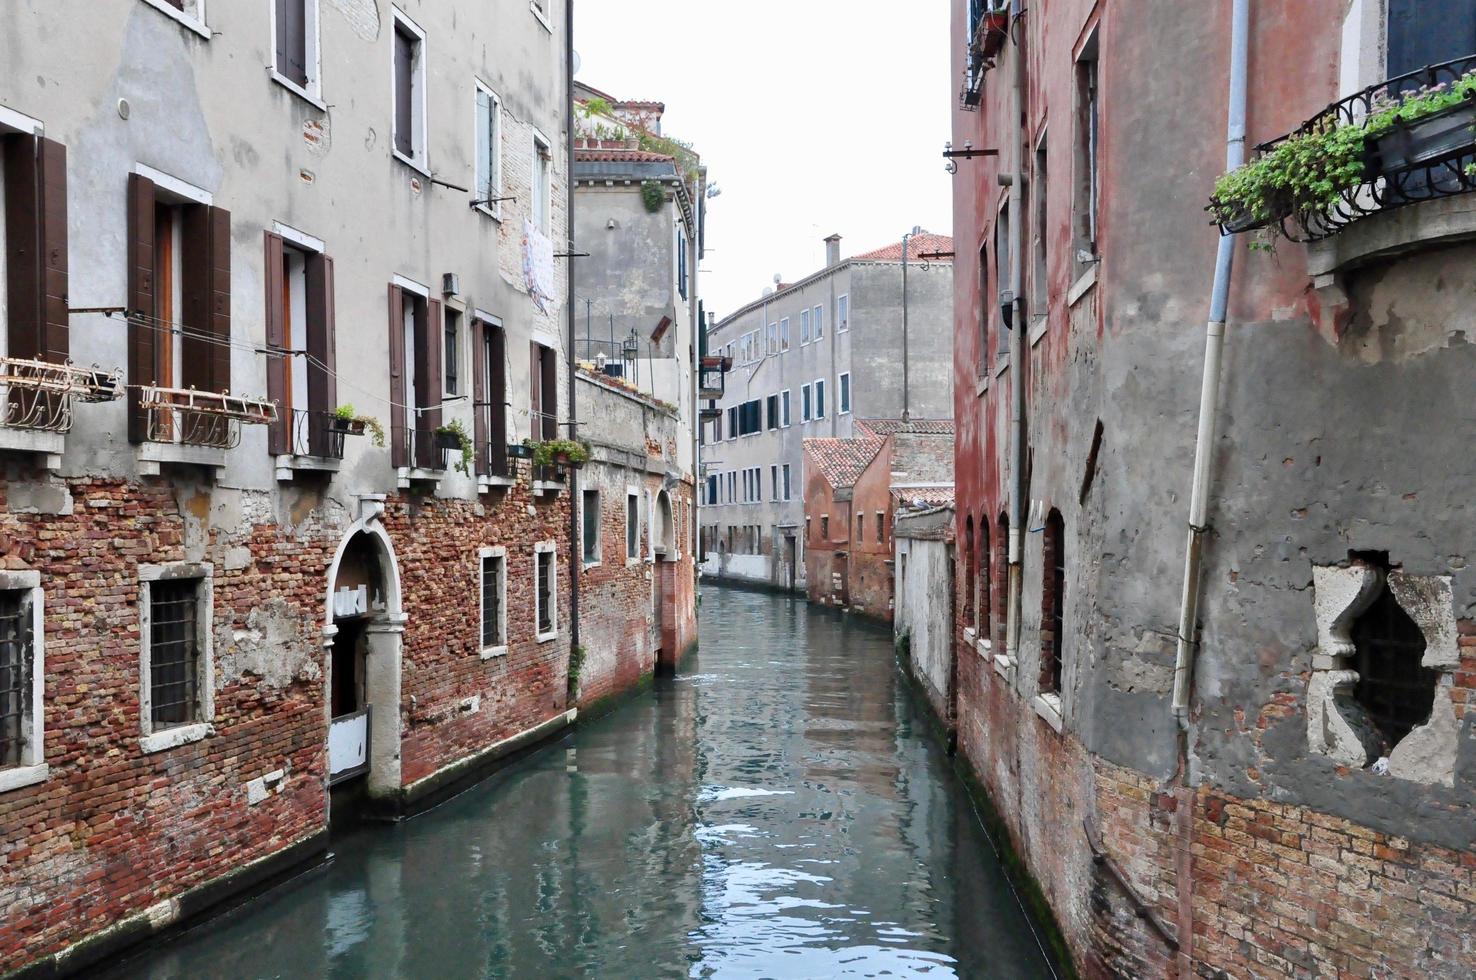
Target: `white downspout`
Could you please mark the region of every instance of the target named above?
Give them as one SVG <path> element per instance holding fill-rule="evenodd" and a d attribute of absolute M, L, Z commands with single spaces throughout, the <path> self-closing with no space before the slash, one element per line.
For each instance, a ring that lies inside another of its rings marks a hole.
<path fill-rule="evenodd" d="M 1195 655 L 1197 650 L 1201 566 L 1207 518 L 1211 464 L 1216 434 L 1223 344 L 1236 237 L 1224 234 L 1219 242 L 1207 330 L 1198 427 L 1188 521 L 1188 536 L 1178 632 L 1172 710 L 1181 728 L 1187 728 Z M 1250 0 L 1233 0 L 1230 58 L 1230 76 L 1226 163 L 1227 171 L 1243 165 L 1245 158 Z"/>
<path fill-rule="evenodd" d="M 1025 42 L 1024 12 L 1020 3 L 1012 5 L 1011 31 L 1018 29 L 1020 33 L 1014 54 L 1013 103 L 1017 124 L 1017 134 L 1009 197 L 1011 228 L 1010 280 L 1013 293 L 1010 337 L 1011 433 L 1009 470 L 1011 477 L 1007 565 L 1006 655 L 1011 665 L 1018 665 L 1023 585 L 1023 553 L 1024 525 L 1027 512 L 1024 496 L 1027 490 L 1024 476 L 1025 400 L 1025 354 L 1023 314 L 1023 222 L 1027 133 Z"/>

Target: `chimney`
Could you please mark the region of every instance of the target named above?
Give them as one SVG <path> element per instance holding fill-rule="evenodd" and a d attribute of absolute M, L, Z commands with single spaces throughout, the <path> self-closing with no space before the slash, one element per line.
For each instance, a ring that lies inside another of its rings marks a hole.
<path fill-rule="evenodd" d="M 833 234 L 824 240 L 826 247 L 826 267 L 830 268 L 839 264 L 840 260 L 840 248 L 841 236 L 838 234 Z"/>

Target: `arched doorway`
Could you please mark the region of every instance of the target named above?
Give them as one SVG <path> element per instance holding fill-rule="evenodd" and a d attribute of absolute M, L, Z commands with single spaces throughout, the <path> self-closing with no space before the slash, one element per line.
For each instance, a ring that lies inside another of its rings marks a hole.
<path fill-rule="evenodd" d="M 360 518 L 345 531 L 328 572 L 323 636 L 328 670 L 325 684 L 329 722 L 329 785 L 364 778 L 370 797 L 392 796 L 400 790 L 400 702 L 402 647 L 404 624 L 398 566 L 391 540 L 381 522 L 383 497 L 366 497 L 359 500 Z"/>

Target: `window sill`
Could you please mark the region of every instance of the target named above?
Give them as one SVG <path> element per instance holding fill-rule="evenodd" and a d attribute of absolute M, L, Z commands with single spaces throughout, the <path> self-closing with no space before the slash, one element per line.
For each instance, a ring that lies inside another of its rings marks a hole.
<path fill-rule="evenodd" d="M 994 657 L 994 665 L 996 673 L 1007 680 L 1012 681 L 1015 670 L 1015 664 L 1012 658 L 1007 654 L 996 654 Z"/>
<path fill-rule="evenodd" d="M 993 654 L 992 652 L 993 644 L 990 639 L 981 637 L 976 640 L 975 647 L 977 653 L 982 657 L 986 659 L 993 659 Z"/>
<path fill-rule="evenodd" d="M 393 158 L 424 177 L 428 180 L 432 178 L 430 171 L 414 158 L 406 155 L 397 149 L 392 148 L 391 153 Z"/>
<path fill-rule="evenodd" d="M 991 381 L 987 369 L 983 375 L 977 378 L 975 388 L 977 397 L 983 397 L 989 390 Z"/>
<path fill-rule="evenodd" d="M 533 492 L 538 495 L 549 495 L 556 496 L 563 492 L 566 488 L 566 484 L 561 482 L 547 481 L 533 481 L 532 486 Z"/>
<path fill-rule="evenodd" d="M 0 426 L 0 450 L 21 453 L 35 454 L 44 457 L 42 461 L 43 468 L 54 471 L 60 468 L 65 445 L 65 433 L 8 426 Z"/>
<path fill-rule="evenodd" d="M 324 458 L 305 455 L 280 455 L 275 457 L 276 478 L 278 482 L 292 482 L 300 473 L 337 473 L 340 469 L 342 460 L 333 458 Z"/>
<path fill-rule="evenodd" d="M 143 754 L 153 754 L 203 740 L 214 733 L 214 726 L 208 723 L 196 723 L 172 728 L 142 736 L 139 743 Z"/>
<path fill-rule="evenodd" d="M 1062 732 L 1063 726 L 1060 697 L 1057 693 L 1036 694 L 1032 699 L 1032 706 L 1035 712 L 1039 716 L 1058 733 Z"/>
<path fill-rule="evenodd" d="M 1030 347 L 1035 347 L 1048 331 L 1049 321 L 1048 314 L 1032 316 L 1027 340 Z"/>
<path fill-rule="evenodd" d="M 541 645 L 556 640 L 560 634 L 555 630 L 547 633 L 537 634 L 535 641 Z"/>
<path fill-rule="evenodd" d="M 586 570 L 593 568 L 602 567 L 602 560 L 597 558 L 593 560 L 582 562 L 582 568 Z"/>
<path fill-rule="evenodd" d="M 518 482 L 515 477 L 502 476 L 498 475 L 480 474 L 477 478 L 478 493 L 487 493 L 494 489 L 505 490 L 515 486 Z"/>
<path fill-rule="evenodd" d="M 445 474 L 445 469 L 427 469 L 415 467 L 402 467 L 397 469 L 397 489 L 408 489 L 415 483 L 438 483 Z"/>
<path fill-rule="evenodd" d="M 530 0 L 529 4 L 529 8 L 537 21 L 551 34 L 553 33 L 553 27 L 547 15 L 539 6 L 536 0 Z"/>
<path fill-rule="evenodd" d="M 491 219 L 496 222 L 500 223 L 504 220 L 499 208 L 495 210 L 485 205 L 478 204 L 473 206 L 474 210 Z M 498 190 L 499 196 L 502 191 Z"/>
<path fill-rule="evenodd" d="M 480 659 L 484 661 L 504 657 L 508 654 L 508 648 L 505 644 L 500 646 L 488 647 L 482 649 L 480 653 Z"/>
<path fill-rule="evenodd" d="M 211 37 L 211 32 L 205 24 L 195 18 L 189 16 L 163 0 L 143 0 L 149 5 L 198 35 L 208 41 Z"/>
<path fill-rule="evenodd" d="M 322 112 L 327 112 L 328 108 L 327 104 L 313 94 L 307 89 L 299 85 L 277 71 L 273 68 L 268 68 L 269 75 L 273 81 L 316 109 Z"/>
<path fill-rule="evenodd" d="M 1004 374 L 1009 369 L 1009 358 L 1007 354 L 1002 354 L 995 359 L 995 363 L 993 369 L 993 375 L 997 378 Z"/>
<path fill-rule="evenodd" d="M 1100 258 L 1096 258 L 1090 265 L 1077 279 L 1069 289 L 1067 295 L 1067 307 L 1073 307 L 1089 292 L 1097 285 Z"/>
<path fill-rule="evenodd" d="M 976 642 L 977 635 L 973 627 L 965 626 L 963 629 L 963 637 L 966 644 L 973 646 Z"/>
<path fill-rule="evenodd" d="M 225 449 L 158 442 L 145 442 L 138 445 L 136 454 L 138 473 L 144 476 L 159 476 L 163 465 L 190 465 L 212 468 L 219 472 L 225 468 L 227 453 Z"/>
<path fill-rule="evenodd" d="M 16 767 L 0 770 L 0 792 L 7 792 L 38 784 L 46 781 L 49 776 L 49 766 L 43 763 L 38 765 Z"/>

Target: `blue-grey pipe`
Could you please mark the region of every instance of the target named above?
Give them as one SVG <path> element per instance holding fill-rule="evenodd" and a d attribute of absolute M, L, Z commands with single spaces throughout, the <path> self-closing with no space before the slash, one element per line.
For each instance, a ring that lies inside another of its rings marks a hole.
<path fill-rule="evenodd" d="M 1222 355 L 1236 237 L 1223 234 L 1219 241 L 1208 323 L 1188 527 L 1185 566 L 1178 632 L 1172 710 L 1181 728 L 1187 728 L 1192 688 L 1194 662 L 1199 643 L 1198 630 L 1201 568 L 1209 498 L 1211 462 L 1216 435 Z M 1240 167 L 1245 161 L 1250 9 L 1251 0 L 1232 0 L 1229 97 L 1226 148 L 1226 171 Z"/>

